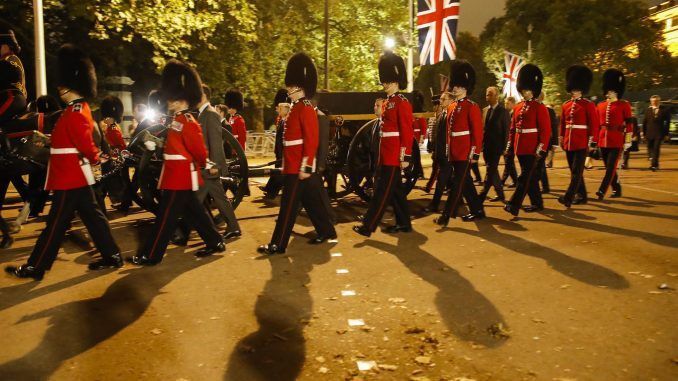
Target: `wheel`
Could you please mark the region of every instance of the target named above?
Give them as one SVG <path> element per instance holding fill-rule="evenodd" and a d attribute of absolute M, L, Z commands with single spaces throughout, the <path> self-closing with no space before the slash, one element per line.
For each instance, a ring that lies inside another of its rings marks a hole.
<path fill-rule="evenodd" d="M 224 143 L 224 151 L 226 155 L 227 169 L 222 175 L 221 179 L 227 197 L 235 210 L 245 196 L 249 194 L 248 176 L 249 176 L 247 159 L 244 151 L 238 141 L 228 129 L 222 127 L 222 136 Z"/>
<path fill-rule="evenodd" d="M 363 125 L 356 133 L 351 141 L 347 155 L 345 175 L 344 179 L 346 183 L 347 190 L 355 193 L 363 200 L 368 201 L 371 199 L 373 190 L 373 181 L 376 168 L 376 160 L 378 156 L 378 136 L 379 132 L 378 119 L 374 119 Z"/>

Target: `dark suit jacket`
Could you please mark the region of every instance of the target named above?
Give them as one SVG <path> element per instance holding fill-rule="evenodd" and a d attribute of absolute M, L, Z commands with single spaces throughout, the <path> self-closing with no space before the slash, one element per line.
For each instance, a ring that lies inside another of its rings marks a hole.
<path fill-rule="evenodd" d="M 201 112 L 198 117 L 198 121 L 202 129 L 203 136 L 208 152 L 210 161 L 214 162 L 221 173 L 226 167 L 226 158 L 223 145 L 222 128 L 221 118 L 218 112 L 210 105 Z"/>
<path fill-rule="evenodd" d="M 656 116 L 652 107 L 648 107 L 645 113 L 643 121 L 643 133 L 647 139 L 660 139 L 669 134 L 670 112 L 666 107 L 660 106 Z"/>
<path fill-rule="evenodd" d="M 558 145 L 559 129 L 559 121 L 557 116 L 556 113 L 553 108 L 549 107 L 547 107 L 547 111 L 548 110 L 551 123 L 551 137 L 549 145 L 549 149 L 553 146 Z"/>
<path fill-rule="evenodd" d="M 490 109 L 488 106 L 483 109 L 484 122 L 483 151 L 485 155 L 500 156 L 505 149 L 507 141 L 510 124 L 510 116 L 501 102 L 497 104 L 488 120 L 487 115 Z"/>

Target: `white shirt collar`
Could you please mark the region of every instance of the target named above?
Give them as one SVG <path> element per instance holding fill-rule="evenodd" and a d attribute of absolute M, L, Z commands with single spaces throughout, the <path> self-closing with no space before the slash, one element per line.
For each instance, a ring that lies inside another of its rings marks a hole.
<path fill-rule="evenodd" d="M 199 114 L 201 114 L 209 105 L 210 107 L 210 102 L 206 102 L 200 106 L 199 109 Z"/>

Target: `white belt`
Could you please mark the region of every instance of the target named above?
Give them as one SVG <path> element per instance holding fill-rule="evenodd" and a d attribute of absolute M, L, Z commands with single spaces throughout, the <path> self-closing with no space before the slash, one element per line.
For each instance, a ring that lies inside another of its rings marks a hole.
<path fill-rule="evenodd" d="M 296 139 L 298 140 L 293 140 L 283 141 L 283 145 L 286 146 L 294 146 L 303 144 L 303 139 Z"/>
<path fill-rule="evenodd" d="M 165 160 L 188 160 L 187 158 L 182 155 L 178 154 L 165 154 L 163 155 Z"/>
<path fill-rule="evenodd" d="M 240 136 L 238 135 L 234 135 L 233 134 L 234 138 L 238 138 Z"/>
<path fill-rule="evenodd" d="M 381 137 L 397 137 L 399 136 L 399 132 L 381 132 Z"/>
<path fill-rule="evenodd" d="M 586 125 L 566 125 L 566 128 L 569 129 L 588 129 L 588 126 Z"/>
<path fill-rule="evenodd" d="M 534 128 L 530 128 L 532 129 L 518 129 L 517 132 L 520 133 L 534 133 L 538 132 L 538 129 Z"/>
<path fill-rule="evenodd" d="M 75 148 L 51 148 L 50 151 L 50 153 L 55 155 L 64 154 L 77 154 L 80 152 Z"/>
<path fill-rule="evenodd" d="M 418 132 L 422 130 L 420 129 L 414 129 L 414 131 Z"/>
<path fill-rule="evenodd" d="M 466 130 L 468 131 L 451 132 L 450 134 L 452 137 L 468 135 L 470 134 L 470 131 Z"/>

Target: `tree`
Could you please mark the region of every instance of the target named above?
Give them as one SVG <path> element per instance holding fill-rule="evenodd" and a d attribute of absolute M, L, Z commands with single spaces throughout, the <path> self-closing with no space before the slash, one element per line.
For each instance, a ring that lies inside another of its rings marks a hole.
<path fill-rule="evenodd" d="M 490 20 L 481 36 L 486 63 L 503 62 L 503 51 L 507 50 L 527 57 L 527 40 L 532 39 L 533 53 L 531 60 L 544 71 L 547 100 L 560 102 L 566 99 L 564 77 L 566 69 L 571 65 L 581 63 L 588 65 L 595 73 L 595 79 L 591 94 L 600 94 L 600 82 L 603 71 L 610 67 L 617 67 L 625 70 L 629 89 L 640 90 L 658 86 L 672 87 L 678 84 L 678 60 L 671 57 L 662 43 L 663 39 L 659 26 L 647 17 L 648 13 L 646 4 L 636 0 L 507 0 L 505 16 Z M 531 23 L 534 31 L 529 35 L 528 27 Z"/>

